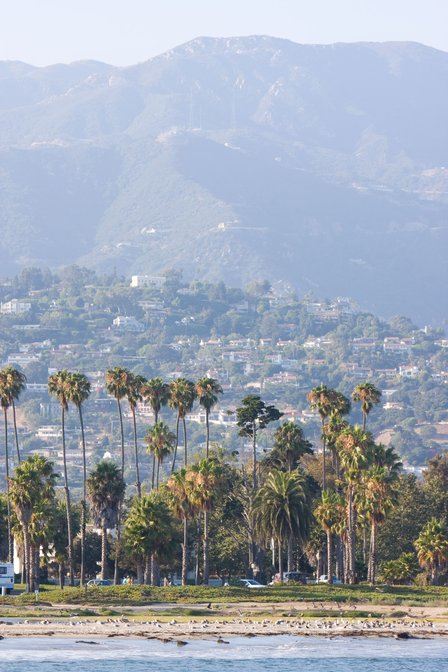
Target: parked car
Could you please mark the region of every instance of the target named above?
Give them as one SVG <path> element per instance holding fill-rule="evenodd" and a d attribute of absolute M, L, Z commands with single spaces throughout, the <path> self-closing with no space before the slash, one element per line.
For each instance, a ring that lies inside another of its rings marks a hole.
<path fill-rule="evenodd" d="M 240 583 L 241 587 L 250 588 L 263 588 L 267 586 L 253 579 L 249 579 L 243 578 L 245 579 L 240 579 Z"/>
<path fill-rule="evenodd" d="M 109 579 L 92 579 L 87 582 L 87 586 L 89 587 L 96 586 L 102 587 L 107 586 L 111 586 L 113 585 L 113 581 Z"/>
<path fill-rule="evenodd" d="M 302 585 L 306 585 L 307 581 L 307 577 L 304 573 L 300 572 L 293 571 L 291 572 L 285 572 L 283 575 L 283 582 L 286 583 L 293 582 L 298 583 Z"/>
<path fill-rule="evenodd" d="M 328 583 L 328 576 L 324 574 L 320 576 L 317 582 L 320 583 Z M 336 577 L 336 576 L 333 576 L 333 584 L 340 584 L 343 582 Z"/>

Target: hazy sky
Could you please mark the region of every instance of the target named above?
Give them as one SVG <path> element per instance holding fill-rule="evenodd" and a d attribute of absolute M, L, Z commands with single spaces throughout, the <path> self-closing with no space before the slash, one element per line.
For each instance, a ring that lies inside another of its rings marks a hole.
<path fill-rule="evenodd" d="M 364 41 L 413 40 L 448 51 L 448 0 L 0 0 L 0 60 L 20 60 L 36 65 L 85 59 L 95 59 L 118 65 L 127 65 L 142 61 L 198 36 L 228 36 L 262 34 L 285 38 L 304 43 L 322 43 Z"/>

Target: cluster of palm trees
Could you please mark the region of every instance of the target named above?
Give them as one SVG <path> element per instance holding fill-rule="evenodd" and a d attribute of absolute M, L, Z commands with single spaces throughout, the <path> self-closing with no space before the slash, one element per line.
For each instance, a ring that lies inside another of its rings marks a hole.
<path fill-rule="evenodd" d="M 394 501 L 396 483 L 401 465 L 398 455 L 391 449 L 375 443 L 372 436 L 366 429 L 367 418 L 374 405 L 380 402 L 381 392 L 371 383 L 361 383 L 352 392 L 352 400 L 360 402 L 363 416 L 362 427 L 349 425 L 344 418 L 350 411 L 350 400 L 338 391 L 323 385 L 313 389 L 308 396 L 312 408 L 316 409 L 321 417 L 323 450 L 322 489 L 321 499 L 314 510 L 314 515 L 327 536 L 327 571 L 329 583 L 333 581 L 333 558 L 336 557 L 336 575 L 347 583 L 354 583 L 356 579 L 355 552 L 357 531 L 361 529 L 365 533 L 370 527 L 370 540 L 367 579 L 374 584 L 376 576 L 376 543 L 378 526 L 383 522 Z M 328 487 L 326 447 L 330 452 L 333 487 Z"/>
<path fill-rule="evenodd" d="M 137 499 L 144 508 L 148 501 L 143 502 L 142 486 L 140 474 L 136 414 L 137 403 L 144 400 L 153 410 L 155 422 L 148 430 L 144 438 L 145 443 L 153 458 L 151 489 L 158 490 L 160 469 L 168 455 L 173 454 L 171 473 L 176 476 L 177 449 L 179 441 L 179 426 L 182 421 L 184 445 L 184 470 L 188 464 L 186 415 L 191 411 L 196 398 L 205 411 L 206 423 L 206 455 L 208 460 L 210 443 L 209 420 L 210 412 L 223 390 L 214 378 L 204 377 L 195 383 L 184 378 L 179 378 L 168 384 L 158 377 L 148 380 L 122 367 L 116 367 L 106 372 L 105 382 L 107 391 L 116 399 L 120 425 L 121 447 L 121 469 L 109 461 L 102 461 L 87 478 L 86 449 L 83 414 L 83 405 L 91 394 L 91 385 L 83 373 L 60 370 L 50 376 L 48 382 L 48 392 L 59 401 L 61 411 L 62 453 L 67 539 L 67 551 L 70 585 L 74 585 L 75 578 L 74 563 L 72 506 L 67 467 L 66 440 L 66 414 L 71 403 L 77 408 L 80 422 L 83 463 L 83 491 L 81 503 L 81 524 L 80 529 L 81 545 L 80 582 L 82 586 L 85 581 L 85 544 L 88 500 L 90 502 L 92 518 L 102 531 L 102 569 L 103 577 L 107 572 L 107 530 L 116 527 L 117 531 L 117 548 L 120 548 L 122 508 L 125 493 L 124 474 L 126 461 L 122 406 L 123 399 L 127 401 L 132 415 L 133 427 Z M 17 486 L 15 479 L 21 474 L 16 469 L 15 478 L 10 478 L 9 471 L 7 412 L 11 406 L 15 412 L 14 403 L 25 386 L 27 379 L 18 371 L 10 367 L 0 371 L 0 400 L 4 411 L 8 520 L 9 558 L 12 558 L 11 515 L 10 504 L 14 500 L 17 514 Z M 159 420 L 160 411 L 166 404 L 177 411 L 176 433 L 172 432 L 166 424 Z M 204 507 L 205 547 L 208 543 L 208 506 Z M 32 581 L 30 554 L 25 549 L 24 558 L 28 566 L 29 586 Z M 117 579 L 119 554 L 117 549 L 115 567 L 115 579 Z M 10 496 L 9 485 L 16 489 L 15 499 Z M 20 462 L 20 455 L 17 440 L 17 455 Z M 183 535 L 187 538 L 187 522 Z M 26 466 L 31 469 L 31 462 L 27 461 Z M 35 502 L 32 508 L 40 508 Z M 151 556 L 155 564 L 156 554 Z M 202 470 L 207 469 L 203 463 Z"/>
<path fill-rule="evenodd" d="M 181 521 L 183 531 L 179 538 L 182 548 L 182 583 L 186 584 L 189 561 L 189 534 L 193 520 L 202 521 L 203 584 L 209 581 L 210 516 L 217 501 L 237 496 L 242 513 L 240 519 L 248 538 L 248 571 L 257 571 L 261 567 L 263 550 L 271 547 L 277 556 L 280 577 L 283 573 L 285 553 L 289 572 L 293 569 L 293 550 L 308 539 L 314 518 L 327 536 L 327 578 L 332 582 L 334 565 L 338 577 L 349 583 L 356 581 L 355 550 L 357 533 L 370 531 L 368 580 L 376 582 L 376 532 L 394 503 L 394 487 L 401 464 L 393 450 L 376 444 L 366 428 L 368 415 L 382 394 L 370 383 L 359 384 L 352 393 L 352 400 L 361 403 L 363 426 L 350 426 L 344 417 L 350 412 L 351 401 L 340 392 L 324 385 L 314 388 L 308 395 L 309 403 L 320 415 L 322 427 L 322 463 L 321 490 L 316 502 L 302 464 L 313 451 L 301 428 L 295 422 L 284 422 L 275 430 L 273 448 L 260 462 L 257 458 L 257 436 L 269 423 L 280 420 L 282 413 L 253 395 L 245 396 L 236 412 L 241 435 L 251 437 L 253 446 L 251 477 L 247 477 L 245 466 L 230 478 L 228 466 L 210 452 L 209 415 L 223 391 L 216 379 L 205 377 L 195 382 L 180 377 L 167 384 L 159 377 L 148 380 L 120 366 L 107 370 L 105 380 L 107 390 L 116 400 L 120 424 L 121 452 L 120 466 L 109 460 L 102 460 L 87 474 L 83 406 L 92 391 L 86 375 L 62 370 L 51 375 L 48 382 L 49 393 L 59 401 L 61 412 L 65 520 L 54 516 L 56 475 L 50 462 L 39 456 L 33 456 L 22 462 L 17 441 L 17 464 L 13 477 L 9 473 L 7 410 L 12 409 L 26 383 L 24 375 L 9 367 L 0 370 L 0 401 L 4 412 L 8 515 L 8 535 L 11 540 L 11 505 L 16 517 L 14 532 L 23 547 L 27 584 L 30 591 L 36 580 L 39 548 L 48 544 L 56 524 L 64 527 L 62 537 L 66 542 L 70 584 L 74 585 L 74 525 L 66 456 L 65 422 L 67 411 L 72 404 L 79 414 L 83 463 L 83 480 L 80 529 L 80 583 L 85 584 L 85 553 L 86 525 L 89 514 L 102 534 L 102 577 L 108 576 L 108 531 L 115 529 L 115 577 L 117 582 L 120 551 L 134 563 L 139 580 L 157 584 L 160 558 L 172 557 L 174 540 L 178 539 L 177 521 Z M 186 419 L 196 400 L 205 411 L 206 437 L 205 458 L 189 465 Z M 144 436 L 145 445 L 152 456 L 152 472 L 146 481 L 148 492 L 144 492 L 140 472 L 136 415 L 137 404 L 142 401 L 151 406 L 155 420 Z M 126 401 L 132 414 L 136 495 L 127 503 L 124 477 L 126 460 L 122 405 Z M 165 405 L 176 411 L 175 432 L 159 417 Z M 172 456 L 169 478 L 161 484 L 161 469 L 168 456 Z M 181 424 L 184 451 L 181 469 L 177 453 Z"/>

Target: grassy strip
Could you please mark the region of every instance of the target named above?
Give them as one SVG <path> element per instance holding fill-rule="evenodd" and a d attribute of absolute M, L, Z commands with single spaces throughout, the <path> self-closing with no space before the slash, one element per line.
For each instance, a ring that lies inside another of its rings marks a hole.
<path fill-rule="evenodd" d="M 192 604 L 205 605 L 211 603 L 236 604 L 246 602 L 264 603 L 299 602 L 319 603 L 332 602 L 338 606 L 356 604 L 375 604 L 421 606 L 448 606 L 448 587 L 385 586 L 378 588 L 365 585 L 347 586 L 310 585 L 306 586 L 271 586 L 264 589 L 249 589 L 234 587 L 218 588 L 202 586 L 170 587 L 126 586 L 110 586 L 112 587 L 68 588 L 63 590 L 42 586 L 38 601 L 54 604 L 116 605 L 143 606 L 158 603 Z M 23 593 L 16 596 L 0 597 L 0 605 L 27 605 L 36 604 L 36 595 Z"/>

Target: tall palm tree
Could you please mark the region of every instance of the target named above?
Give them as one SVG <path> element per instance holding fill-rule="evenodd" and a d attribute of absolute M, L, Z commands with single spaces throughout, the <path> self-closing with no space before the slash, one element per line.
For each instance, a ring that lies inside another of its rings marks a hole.
<path fill-rule="evenodd" d="M 209 457 L 210 430 L 209 423 L 210 410 L 215 406 L 218 401 L 219 395 L 223 394 L 223 389 L 216 379 L 208 377 L 201 377 L 196 383 L 196 395 L 199 401 L 199 404 L 205 409 L 206 423 L 206 457 Z"/>
<path fill-rule="evenodd" d="M 12 366 L 8 366 L 3 369 L 6 376 L 7 385 L 9 389 L 10 403 L 13 413 L 13 421 L 17 458 L 17 462 L 19 465 L 21 460 L 18 437 L 16 413 L 16 408 L 15 404 L 26 387 L 27 380 L 25 374 Z"/>
<path fill-rule="evenodd" d="M 432 518 L 421 531 L 419 536 L 414 543 L 417 553 L 418 561 L 421 567 L 427 570 L 430 574 L 432 584 L 436 583 L 440 572 L 446 568 L 448 560 L 448 536 L 446 527 L 442 522 Z"/>
<path fill-rule="evenodd" d="M 363 491 L 361 494 L 361 499 L 360 508 L 369 522 L 371 531 L 370 540 L 370 547 L 367 579 L 371 584 L 375 584 L 376 572 L 376 542 L 378 526 L 384 522 L 387 514 L 394 504 L 393 488 L 392 480 L 385 467 L 381 467 L 377 465 L 372 465 L 363 476 Z"/>
<path fill-rule="evenodd" d="M 127 396 L 132 376 L 131 372 L 127 369 L 122 367 L 115 367 L 112 369 L 107 369 L 105 377 L 106 391 L 116 399 L 120 425 L 121 447 L 121 470 L 122 476 L 124 479 L 125 458 L 123 420 L 121 402 Z"/>
<path fill-rule="evenodd" d="M 11 501 L 22 529 L 24 548 L 26 584 L 29 593 L 32 589 L 32 578 L 33 574 L 31 562 L 30 543 L 30 527 L 34 512 L 42 508 L 42 504 L 47 504 L 54 501 L 54 490 L 57 477 L 53 469 L 53 464 L 40 455 L 34 455 L 29 457 L 16 467 L 14 476 L 9 479 Z"/>
<path fill-rule="evenodd" d="M 346 491 L 347 509 L 347 540 L 348 544 L 347 555 L 347 573 L 346 580 L 352 584 L 355 580 L 355 545 L 356 523 L 356 495 L 361 482 L 362 470 L 368 467 L 369 452 L 372 448 L 373 442 L 371 435 L 360 428 L 350 426 L 341 432 L 336 442 L 340 462 Z"/>
<path fill-rule="evenodd" d="M 372 444 L 367 455 L 368 463 L 367 468 L 362 475 L 361 487 L 357 496 L 357 505 L 364 517 L 370 524 L 370 547 L 367 580 L 374 584 L 376 576 L 376 542 L 378 526 L 384 522 L 387 514 L 396 502 L 396 496 L 395 485 L 398 479 L 402 465 L 399 457 L 391 447 L 387 448 L 380 444 Z"/>
<path fill-rule="evenodd" d="M 156 377 L 148 380 L 140 387 L 140 392 L 145 402 L 150 405 L 154 414 L 154 424 L 157 424 L 159 420 L 159 414 L 162 407 L 167 405 L 169 398 L 169 385 L 160 378 Z M 155 477 L 156 457 L 154 453 L 153 456 L 151 486 L 154 489 Z"/>
<path fill-rule="evenodd" d="M 109 394 L 115 397 L 119 416 L 121 444 L 121 476 L 124 481 L 125 459 L 124 434 L 121 401 L 127 397 L 129 389 L 132 387 L 132 375 L 130 371 L 123 367 L 115 367 L 112 369 L 108 369 L 105 376 L 106 388 Z M 114 579 L 114 583 L 118 584 L 118 567 L 120 546 L 121 534 L 121 502 L 120 504 L 116 522 L 117 528 L 116 551 L 115 558 Z"/>
<path fill-rule="evenodd" d="M 13 546 L 11 530 L 11 508 L 9 490 L 9 458 L 8 435 L 8 418 L 7 414 L 11 401 L 9 384 L 5 370 L 0 370 L 0 404 L 3 410 L 4 422 L 4 435 L 5 457 L 6 498 L 7 504 L 7 523 L 8 545 L 8 561 L 12 563 L 13 555 Z"/>
<path fill-rule="evenodd" d="M 191 483 L 187 476 L 188 471 L 185 467 L 171 475 L 167 483 L 167 488 L 170 495 L 170 502 L 175 515 L 181 519 L 183 523 L 182 563 L 182 586 L 187 585 L 188 562 L 188 522 L 194 513 L 194 509 L 191 499 Z"/>
<path fill-rule="evenodd" d="M 306 538 L 309 529 L 310 513 L 307 491 L 304 476 L 299 472 L 290 473 L 274 470 L 269 474 L 257 493 L 254 504 L 255 528 L 261 540 L 268 541 L 273 538 L 278 548 L 278 557 L 280 580 L 283 581 L 283 544 L 292 536 L 302 541 Z"/>
<path fill-rule="evenodd" d="M 83 469 L 83 493 L 81 505 L 82 509 L 81 524 L 81 557 L 80 580 L 80 585 L 83 586 L 85 582 L 85 548 L 86 526 L 87 510 L 86 512 L 87 494 L 87 485 L 86 446 L 82 407 L 83 403 L 87 401 L 90 395 L 91 387 L 89 380 L 84 374 L 75 371 L 71 376 L 68 393 L 69 401 L 75 405 L 78 411 L 81 430 Z"/>
<path fill-rule="evenodd" d="M 170 383 L 170 387 L 169 406 L 177 411 L 176 436 L 176 441 L 171 471 L 174 472 L 176 463 L 179 431 L 179 422 L 182 421 L 184 442 L 184 466 L 188 465 L 187 440 L 187 434 L 185 417 L 192 409 L 196 396 L 195 384 L 191 381 L 184 378 L 180 377 Z"/>
<path fill-rule="evenodd" d="M 333 584 L 333 535 L 337 528 L 340 521 L 340 511 L 342 500 L 341 496 L 330 490 L 324 490 L 321 495 L 321 500 L 316 507 L 314 511 L 314 516 L 326 534 L 327 536 L 327 569 L 328 583 Z"/>
<path fill-rule="evenodd" d="M 90 474 L 87 480 L 87 491 L 91 506 L 91 510 L 94 522 L 101 529 L 102 537 L 102 565 L 101 578 L 106 579 L 108 574 L 107 561 L 107 530 L 111 529 L 117 525 L 119 514 L 125 491 L 125 483 L 120 468 L 114 463 L 108 460 L 103 460 L 98 463 Z"/>
<path fill-rule="evenodd" d="M 367 382 L 361 383 L 356 386 L 352 393 L 352 400 L 356 402 L 361 402 L 361 407 L 363 418 L 363 430 L 365 431 L 366 427 L 367 417 L 374 405 L 379 404 L 381 399 L 381 392 L 374 384 Z"/>
<path fill-rule="evenodd" d="M 63 464 L 64 484 L 68 534 L 68 554 L 70 578 L 70 585 L 74 587 L 74 566 L 73 543 L 72 515 L 71 511 L 70 492 L 68 482 L 66 451 L 65 426 L 65 414 L 68 409 L 68 403 L 70 396 L 70 391 L 72 376 L 70 372 L 64 369 L 58 371 L 50 376 L 48 380 L 48 388 L 49 394 L 56 397 L 60 404 L 61 410 L 62 451 L 63 457 Z"/>
<path fill-rule="evenodd" d="M 176 439 L 175 435 L 164 422 L 161 421 L 154 424 L 152 428 L 149 428 L 145 436 L 145 442 L 147 445 L 148 450 L 152 455 L 157 464 L 156 488 L 158 489 L 159 485 L 159 478 L 160 468 L 164 460 L 173 450 Z"/>
<path fill-rule="evenodd" d="M 137 435 L 136 418 L 136 409 L 138 402 L 142 401 L 141 388 L 146 382 L 146 380 L 143 376 L 131 374 L 128 385 L 126 395 L 132 415 L 133 421 L 134 454 L 135 458 L 136 478 L 136 485 L 138 497 L 141 498 L 141 486 L 139 464 Z"/>
<path fill-rule="evenodd" d="M 326 420 L 333 415 L 340 417 L 347 415 L 350 411 L 350 401 L 339 391 L 321 384 L 320 386 L 312 389 L 308 395 L 308 400 L 312 409 L 316 409 L 321 418 L 322 434 L 323 460 L 322 473 L 322 489 L 326 490 L 326 447 L 327 441 L 326 424 Z"/>
<path fill-rule="evenodd" d="M 223 471 L 221 466 L 216 459 L 205 458 L 192 466 L 187 475 L 187 478 L 191 485 L 190 498 L 194 508 L 204 513 L 203 557 L 203 581 L 204 585 L 208 585 L 209 579 L 209 516 L 215 502 L 219 495 L 222 482 Z"/>

